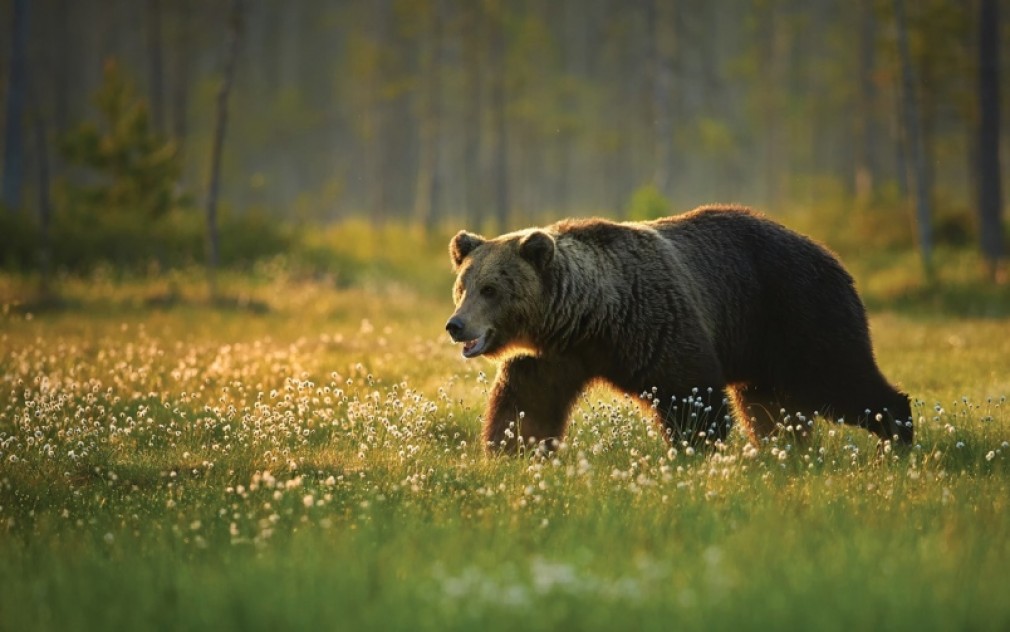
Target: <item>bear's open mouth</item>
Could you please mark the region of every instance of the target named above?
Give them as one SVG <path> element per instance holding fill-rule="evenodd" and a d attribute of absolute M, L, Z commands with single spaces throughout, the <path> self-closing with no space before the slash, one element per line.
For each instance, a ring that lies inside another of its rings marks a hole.
<path fill-rule="evenodd" d="M 470 358 L 478 356 L 484 353 L 487 349 L 489 345 L 488 343 L 491 334 L 491 330 L 487 330 L 477 338 L 463 342 L 462 355 L 466 358 Z"/>

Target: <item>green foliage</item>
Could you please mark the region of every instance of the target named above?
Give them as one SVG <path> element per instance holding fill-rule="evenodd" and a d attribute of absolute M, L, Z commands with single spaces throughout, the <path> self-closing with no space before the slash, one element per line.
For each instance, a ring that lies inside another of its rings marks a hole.
<path fill-rule="evenodd" d="M 40 241 L 37 225 L 25 213 L 13 213 L 0 209 L 0 266 L 9 270 L 28 270 L 36 267 Z"/>
<path fill-rule="evenodd" d="M 98 265 L 109 264 L 122 269 L 141 268 L 154 261 L 164 267 L 189 264 L 199 259 L 202 230 L 195 213 L 185 213 L 179 210 L 154 218 L 136 213 L 96 213 L 85 207 L 64 208 L 53 222 L 52 235 L 57 266 L 73 271 L 84 272 Z"/>
<path fill-rule="evenodd" d="M 964 207 L 959 207 L 950 202 L 938 204 L 934 215 L 933 229 L 936 244 L 964 248 L 972 246 L 978 242 L 978 217 L 971 209 Z"/>
<path fill-rule="evenodd" d="M 56 209 L 50 225 L 51 261 L 55 268 L 76 273 L 84 273 L 107 264 L 121 270 L 186 267 L 204 260 L 205 230 L 204 218 L 179 188 L 180 162 L 175 143 L 160 136 L 152 127 L 147 105 L 113 58 L 105 63 L 103 84 L 94 98 L 100 120 L 83 124 L 62 138 L 61 150 L 72 171 L 69 180 L 58 185 L 54 198 Z M 290 249 L 296 230 L 255 209 L 238 215 L 224 208 L 219 219 L 222 238 L 221 263 L 226 266 L 246 266 Z M 30 269 L 37 266 L 42 237 L 35 218 L 4 213 L 0 220 L 0 265 L 12 269 Z"/>
<path fill-rule="evenodd" d="M 301 240 L 291 251 L 293 265 L 315 275 L 332 277 L 338 286 L 377 286 L 393 284 L 405 284 L 414 291 L 429 296 L 445 296 L 451 276 L 446 248 L 451 234 L 439 232 L 426 234 L 409 226 L 390 223 L 379 229 L 361 220 L 349 220 L 323 228 L 300 233 Z"/>
<path fill-rule="evenodd" d="M 98 90 L 95 101 L 100 118 L 98 123 L 86 122 L 64 136 L 61 148 L 66 162 L 84 172 L 80 178 L 85 184 L 65 184 L 60 200 L 61 211 L 71 209 L 93 217 L 130 214 L 156 218 L 163 216 L 186 201 L 177 191 L 180 169 L 180 162 L 175 143 L 162 137 L 152 129 L 147 103 L 137 95 L 133 83 L 124 76 L 116 59 L 108 59 L 105 64 L 103 85 Z"/>
<path fill-rule="evenodd" d="M 650 220 L 669 215 L 674 212 L 672 203 L 661 193 L 655 185 L 649 184 L 640 187 L 633 192 L 625 210 L 625 214 L 628 219 L 638 221 Z"/>
<path fill-rule="evenodd" d="M 219 215 L 219 229 L 221 236 L 221 261 L 224 265 L 237 266 L 248 266 L 260 260 L 290 251 L 297 242 L 298 230 L 294 226 L 280 221 L 261 210 L 252 210 L 239 214 L 226 210 Z M 203 239 L 203 230 L 201 226 L 201 239 Z"/>
<path fill-rule="evenodd" d="M 795 209 L 778 218 L 791 228 L 825 243 L 844 257 L 852 255 L 865 255 L 870 252 L 910 251 L 914 249 L 914 225 L 909 211 L 899 204 L 889 205 L 868 205 L 858 206 L 837 200 L 817 199 L 816 208 L 801 208 Z"/>
<path fill-rule="evenodd" d="M 197 259 L 202 248 L 202 230 L 195 210 L 187 207 L 187 197 L 179 191 L 180 162 L 175 144 L 156 133 L 152 126 L 147 105 L 115 59 L 108 59 L 104 67 L 103 82 L 94 98 L 98 121 L 83 123 L 61 139 L 61 152 L 71 169 L 68 178 L 57 186 L 54 198 L 56 208 L 51 227 L 54 265 L 74 271 L 84 271 L 102 262 L 125 267 L 144 266 L 151 262 L 169 266 L 187 264 Z"/>
<path fill-rule="evenodd" d="M 838 191 L 822 195 L 823 187 L 810 187 L 810 197 L 816 200 L 815 206 L 793 208 L 776 217 L 794 229 L 816 238 L 844 256 L 862 259 L 900 256 L 915 250 L 915 223 L 907 201 L 902 200 L 896 186 L 882 187 L 874 202 L 866 204 L 856 204 Z M 973 249 L 978 239 L 978 221 L 971 209 L 957 205 L 953 200 L 938 195 L 932 221 L 936 246 L 966 252 Z M 975 279 L 961 278 L 957 282 L 970 283 Z M 1006 237 L 1010 242 L 1010 226 L 1006 226 Z"/>
<path fill-rule="evenodd" d="M 122 272 L 178 268 L 199 264 L 204 260 L 205 236 L 204 217 L 194 209 L 179 208 L 158 217 L 127 213 L 92 213 L 82 207 L 65 209 L 53 218 L 50 230 L 51 262 L 56 269 L 71 273 L 85 275 L 99 267 L 110 266 Z M 227 267 L 248 267 L 259 261 L 290 251 L 298 239 L 298 230 L 255 210 L 238 216 L 225 208 L 219 219 L 222 238 L 222 264 Z M 0 266 L 10 270 L 34 270 L 37 266 L 41 243 L 40 229 L 34 219 L 22 215 L 4 214 L 0 216 Z"/>

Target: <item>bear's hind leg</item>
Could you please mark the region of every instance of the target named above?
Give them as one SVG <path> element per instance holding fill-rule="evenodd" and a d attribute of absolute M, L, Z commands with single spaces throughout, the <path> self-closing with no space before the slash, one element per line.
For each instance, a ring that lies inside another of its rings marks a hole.
<path fill-rule="evenodd" d="M 531 356 L 517 356 L 501 364 L 490 398 L 483 428 L 483 438 L 486 448 L 493 452 L 514 452 L 533 443 L 542 442 L 550 449 L 552 440 L 560 440 L 563 435 L 570 411 L 576 399 L 591 378 L 579 363 Z"/>
<path fill-rule="evenodd" d="M 734 384 L 729 386 L 727 390 L 734 413 L 734 418 L 743 425 L 752 444 L 756 445 L 771 436 L 778 430 L 783 419 L 783 408 L 787 413 L 794 412 L 788 402 L 784 400 L 775 393 L 773 388 L 766 386 L 739 384 Z"/>

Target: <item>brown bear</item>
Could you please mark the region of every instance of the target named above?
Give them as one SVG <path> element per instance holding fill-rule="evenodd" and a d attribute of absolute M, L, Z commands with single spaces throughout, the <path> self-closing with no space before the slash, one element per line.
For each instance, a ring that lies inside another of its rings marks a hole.
<path fill-rule="evenodd" d="M 865 310 L 850 276 L 833 254 L 817 243 L 743 207 L 702 207 L 683 215 L 646 222 L 617 223 L 601 219 L 567 220 L 542 228 L 525 229 L 490 239 L 461 230 L 450 242 L 450 255 L 457 277 L 454 287 L 455 311 L 445 328 L 467 358 L 483 355 L 501 361 L 484 420 L 483 437 L 489 450 L 513 450 L 530 442 L 560 440 L 575 400 L 586 386 L 598 380 L 648 402 L 672 442 L 713 445 L 725 440 L 731 421 L 725 403 L 755 442 L 792 423 L 804 433 L 815 414 L 865 428 L 883 439 L 909 444 L 913 436 L 909 400 L 882 376 L 873 355 Z"/>

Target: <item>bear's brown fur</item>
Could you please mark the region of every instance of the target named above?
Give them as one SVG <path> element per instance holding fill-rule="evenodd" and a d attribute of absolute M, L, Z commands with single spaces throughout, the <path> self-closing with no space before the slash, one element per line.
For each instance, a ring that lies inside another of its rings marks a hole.
<path fill-rule="evenodd" d="M 457 309 L 446 325 L 453 340 L 464 343 L 464 356 L 485 355 L 501 361 L 485 418 L 483 436 L 489 449 L 512 449 L 531 440 L 560 439 L 578 394 L 593 381 L 602 381 L 636 397 L 644 394 L 673 442 L 710 443 L 725 439 L 730 419 L 722 407 L 724 391 L 735 417 L 756 441 L 775 431 L 786 413 L 797 422 L 820 415 L 865 428 L 883 438 L 910 444 L 913 436 L 909 400 L 881 375 L 873 356 L 865 311 L 849 274 L 826 248 L 746 208 L 703 207 L 679 216 L 641 223 L 616 223 L 600 219 L 563 221 L 541 229 L 528 229 L 489 239 L 461 230 L 450 243 L 450 254 L 457 277 L 453 293 Z"/>

